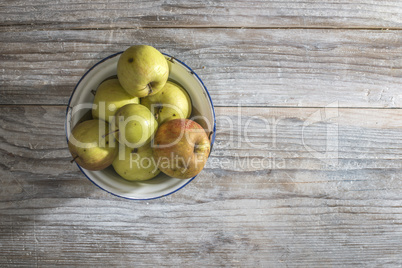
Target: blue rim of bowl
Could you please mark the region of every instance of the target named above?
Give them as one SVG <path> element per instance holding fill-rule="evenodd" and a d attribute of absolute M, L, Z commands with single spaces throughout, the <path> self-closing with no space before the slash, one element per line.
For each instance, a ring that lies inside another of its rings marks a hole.
<path fill-rule="evenodd" d="M 178 188 L 166 194 L 154 197 L 146 198 L 133 198 L 120 195 L 112 192 L 104 188 L 99 185 L 88 176 L 81 166 L 76 163 L 77 166 L 84 175 L 90 181 L 96 186 L 102 190 L 114 196 L 130 200 L 149 200 L 161 198 L 172 194 L 178 191 L 187 185 L 196 178 L 197 175 L 188 180 L 187 182 Z M 214 107 L 211 97 L 206 87 L 203 82 L 197 74 L 190 67 L 180 60 L 165 53 L 162 54 L 175 60 L 184 66 L 198 80 L 207 94 L 211 107 L 213 114 L 213 133 L 211 139 L 211 153 L 212 151 L 216 134 L 216 119 Z M 76 85 L 69 99 L 68 104 L 66 109 L 65 130 L 67 145 L 68 143 L 68 135 L 67 131 L 68 117 L 68 113 L 70 109 L 70 104 L 73 97 L 77 88 L 85 77 L 96 67 L 107 60 L 119 55 L 125 51 L 120 51 L 105 58 L 101 60 L 92 66 L 80 79 Z"/>

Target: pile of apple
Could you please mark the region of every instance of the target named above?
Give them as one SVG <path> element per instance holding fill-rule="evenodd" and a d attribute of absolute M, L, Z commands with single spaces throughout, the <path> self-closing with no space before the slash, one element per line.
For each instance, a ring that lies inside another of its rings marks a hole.
<path fill-rule="evenodd" d="M 185 90 L 175 82 L 168 80 L 169 68 L 166 58 L 155 48 L 145 45 L 136 45 L 125 50 L 120 57 L 117 66 L 117 76 L 108 78 L 99 85 L 95 93 L 92 111 L 92 119 L 78 123 L 73 129 L 69 138 L 68 145 L 74 161 L 83 168 L 90 170 L 102 170 L 112 165 L 115 171 L 123 178 L 130 181 L 142 181 L 151 179 L 158 175 L 161 171 L 169 176 L 184 179 L 190 178 L 196 175 L 203 169 L 210 152 L 210 141 L 204 129 L 195 121 L 188 119 L 191 115 L 192 109 L 191 99 Z"/>

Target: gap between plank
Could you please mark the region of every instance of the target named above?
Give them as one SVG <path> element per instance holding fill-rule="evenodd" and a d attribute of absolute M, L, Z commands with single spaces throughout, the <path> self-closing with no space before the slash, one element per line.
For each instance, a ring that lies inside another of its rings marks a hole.
<path fill-rule="evenodd" d="M 127 27 L 96 27 L 74 28 L 49 28 L 34 29 L 37 31 L 80 31 L 103 30 L 129 30 L 152 29 L 242 29 L 277 30 L 292 30 L 296 29 L 313 30 L 357 30 L 398 31 L 402 30 L 402 28 L 398 27 L 330 27 L 326 26 L 322 27 L 317 26 L 313 27 L 297 26 L 254 26 L 250 27 L 246 26 L 194 26 L 149 26 Z M 4 25 L 0 26 L 0 32 L 7 32 L 7 28 L 28 26 L 30 28 L 34 28 L 34 26 L 38 26 L 42 25 L 44 26 L 49 24 L 40 24 L 29 23 L 25 24 L 16 24 Z M 20 31 L 24 31 L 28 29 L 20 29 Z"/>
<path fill-rule="evenodd" d="M 283 109 L 316 109 L 327 108 L 329 107 L 321 106 L 268 106 L 254 105 L 256 106 L 250 105 L 234 105 L 230 106 L 226 105 L 214 105 L 214 107 L 219 108 L 233 108 L 237 107 L 246 108 L 250 108 Z M 44 107 L 54 107 L 67 108 L 67 104 L 0 104 L 0 108 L 5 107 L 35 107 L 35 106 L 39 107 L 43 106 Z M 342 109 L 357 109 L 378 110 L 397 110 L 402 109 L 402 107 L 346 107 L 341 106 L 335 108 Z"/>

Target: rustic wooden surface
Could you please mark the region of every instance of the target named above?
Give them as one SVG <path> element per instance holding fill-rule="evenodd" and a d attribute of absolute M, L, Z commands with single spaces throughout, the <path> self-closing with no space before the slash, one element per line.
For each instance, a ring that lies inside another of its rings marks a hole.
<path fill-rule="evenodd" d="M 0 8 L 0 267 L 66 266 L 93 267 L 169 266 L 302 267 L 402 267 L 402 1 L 348 1 L 109 1 L 83 2 L 75 1 L 2 1 Z M 83 176 L 74 164 L 70 164 L 64 129 L 65 108 L 74 86 L 87 69 L 104 57 L 138 43 L 149 44 L 182 60 L 192 67 L 206 84 L 216 108 L 218 130 L 213 151 L 206 167 L 194 181 L 180 191 L 160 199 L 145 201 L 131 201 L 113 196 L 97 188 Z"/>

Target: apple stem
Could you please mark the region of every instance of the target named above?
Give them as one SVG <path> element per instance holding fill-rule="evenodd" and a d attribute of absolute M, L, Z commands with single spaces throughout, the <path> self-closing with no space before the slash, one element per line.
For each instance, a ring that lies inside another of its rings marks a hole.
<path fill-rule="evenodd" d="M 157 105 L 156 110 L 154 116 L 157 121 L 159 117 L 159 113 L 160 114 L 163 107 L 163 105 L 159 103 L 158 102 L 158 107 Z"/>
<path fill-rule="evenodd" d="M 150 82 L 148 85 L 149 90 L 148 95 L 150 95 L 153 91 L 151 84 Z"/>
<path fill-rule="evenodd" d="M 95 96 L 96 95 L 96 91 L 95 90 L 91 90 L 91 93 Z"/>
<path fill-rule="evenodd" d="M 70 162 L 71 163 L 72 163 L 78 158 L 80 157 L 78 155 L 74 157 Z"/>
<path fill-rule="evenodd" d="M 209 141 L 210 140 L 213 133 L 213 131 L 210 131 L 209 135 L 208 136 Z"/>
<path fill-rule="evenodd" d="M 110 132 L 104 135 L 102 135 L 102 138 L 104 138 L 109 135 L 113 133 L 115 133 L 119 131 L 119 129 L 116 130 L 111 132 Z"/>

